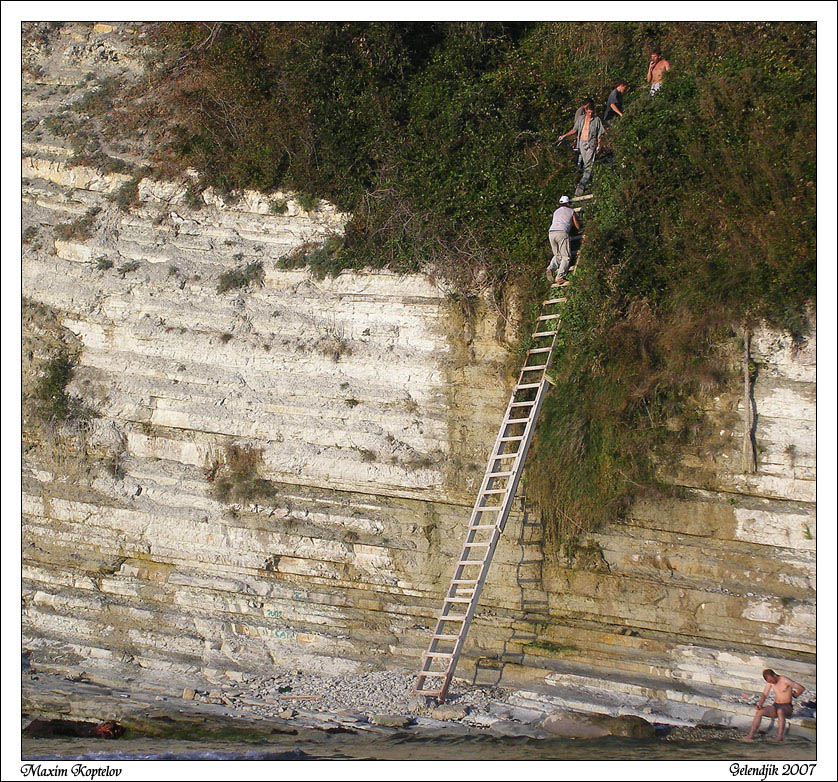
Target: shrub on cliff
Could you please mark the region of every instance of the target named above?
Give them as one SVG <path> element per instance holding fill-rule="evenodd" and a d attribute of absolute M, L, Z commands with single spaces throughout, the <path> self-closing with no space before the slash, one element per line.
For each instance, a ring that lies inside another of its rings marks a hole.
<path fill-rule="evenodd" d="M 213 495 L 219 502 L 245 504 L 271 501 L 276 495 L 276 489 L 271 482 L 259 476 L 258 471 L 263 459 L 261 450 L 246 446 L 230 445 L 225 448 L 223 461 L 219 459 L 207 472 L 207 477 L 213 485 Z"/>
<path fill-rule="evenodd" d="M 83 421 L 89 419 L 93 414 L 93 410 L 84 404 L 81 399 L 68 393 L 66 389 L 73 376 L 74 360 L 64 349 L 54 355 L 46 362 L 42 376 L 35 386 L 35 397 L 39 417 L 45 422 Z"/>
<path fill-rule="evenodd" d="M 586 530 L 623 510 L 633 493 L 654 483 L 655 458 L 662 459 L 698 431 L 701 414 L 696 394 L 716 389 L 726 380 L 718 349 L 738 328 L 761 317 L 800 336 L 806 330 L 803 314 L 815 291 L 815 26 L 807 23 L 667 24 L 297 23 L 273 24 L 160 25 L 154 38 L 161 57 L 153 110 L 168 123 L 160 154 L 168 166 L 195 167 L 219 189 L 287 187 L 328 198 L 353 214 L 342 247 L 319 259 L 328 273 L 364 266 L 431 270 L 469 295 L 480 285 L 517 283 L 533 301 L 544 293 L 543 272 L 547 256 L 546 227 L 559 196 L 573 187 L 577 177 L 568 151 L 553 144 L 587 95 L 601 103 L 619 76 L 642 85 L 650 46 L 659 43 L 674 67 L 654 101 L 641 88 L 627 94 L 624 119 L 607 136 L 616 162 L 596 169 L 597 203 L 587 210 L 584 261 L 570 291 L 555 372 L 558 385 L 546 402 L 529 472 L 535 494 L 557 531 Z"/>
<path fill-rule="evenodd" d="M 93 207 L 87 211 L 84 215 L 69 223 L 61 223 L 56 225 L 55 232 L 58 238 L 65 241 L 84 241 L 90 238 L 94 233 L 96 215 L 102 210 L 98 207 Z"/>
<path fill-rule="evenodd" d="M 240 288 L 245 288 L 254 283 L 259 285 L 263 284 L 264 278 L 264 271 L 262 262 L 256 261 L 241 267 L 223 272 L 219 277 L 217 288 L 217 293 L 223 293 Z"/>
<path fill-rule="evenodd" d="M 588 210 L 583 262 L 575 277 L 563 321 L 555 372 L 557 386 L 546 399 L 529 473 L 532 490 L 555 530 L 566 537 L 620 513 L 637 491 L 656 488 L 656 464 L 676 464 L 680 447 L 702 434 L 702 398 L 721 391 L 729 377 L 718 348 L 741 335 L 741 329 L 761 319 L 800 338 L 805 332 L 805 305 L 814 301 L 816 288 L 815 85 L 813 30 L 806 25 L 765 25 L 733 27 L 718 43 L 718 49 L 687 49 L 692 59 L 674 69 L 656 99 L 638 94 L 609 138 L 617 164 L 597 171 L 596 203 Z M 671 49 L 684 52 L 688 41 Z"/>

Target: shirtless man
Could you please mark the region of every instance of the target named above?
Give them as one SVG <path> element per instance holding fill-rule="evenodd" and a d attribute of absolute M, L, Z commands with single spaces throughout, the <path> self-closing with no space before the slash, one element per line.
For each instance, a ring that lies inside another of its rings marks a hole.
<path fill-rule="evenodd" d="M 582 195 L 592 179 L 596 155 L 600 152 L 604 127 L 599 117 L 595 116 L 594 111 L 595 107 L 593 101 L 587 99 L 582 106 L 585 112 L 581 115 L 577 112 L 575 117 L 574 126 L 571 130 L 559 137 L 559 141 L 571 135 L 576 135 L 579 154 L 579 167 L 584 171 L 575 192 L 576 197 Z"/>
<path fill-rule="evenodd" d="M 647 82 L 650 86 L 650 95 L 655 96 L 662 86 L 662 81 L 664 73 L 670 70 L 670 65 L 669 61 L 663 58 L 658 50 L 656 49 L 652 51 L 650 61 L 647 72 Z"/>
<path fill-rule="evenodd" d="M 753 742 L 763 717 L 777 718 L 777 736 L 774 742 L 781 742 L 784 736 L 786 721 L 793 713 L 792 698 L 799 697 L 804 691 L 803 687 L 784 676 L 780 676 L 771 669 L 765 669 L 763 673 L 763 677 L 767 683 L 759 699 L 750 732 L 743 740 Z M 763 706 L 768 695 L 773 690 L 774 696 L 774 706 Z"/>

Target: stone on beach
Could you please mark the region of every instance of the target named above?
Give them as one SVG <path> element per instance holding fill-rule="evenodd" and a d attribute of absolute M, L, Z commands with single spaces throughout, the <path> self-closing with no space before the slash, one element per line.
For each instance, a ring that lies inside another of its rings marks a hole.
<path fill-rule="evenodd" d="M 467 715 L 468 710 L 465 708 L 450 704 L 443 704 L 433 709 L 430 715 L 433 718 L 439 720 L 461 720 Z"/>
<path fill-rule="evenodd" d="M 616 717 L 600 714 L 587 714 L 557 711 L 550 714 L 542 720 L 540 727 L 549 734 L 559 737 L 568 738 L 600 738 L 606 736 L 617 736 L 631 738 L 654 738 L 654 728 L 652 724 L 639 717 L 631 715 L 623 715 Z"/>
<path fill-rule="evenodd" d="M 399 728 L 408 726 L 414 722 L 414 718 L 410 716 L 390 714 L 379 714 L 370 717 L 370 722 L 375 725 L 382 727 L 388 727 Z"/>

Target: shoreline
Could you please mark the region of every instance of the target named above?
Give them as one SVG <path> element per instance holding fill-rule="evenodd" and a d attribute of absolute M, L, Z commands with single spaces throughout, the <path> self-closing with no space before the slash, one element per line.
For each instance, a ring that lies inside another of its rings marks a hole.
<path fill-rule="evenodd" d="M 278 743 L 299 749 L 299 744 L 318 747 L 340 734 L 364 747 L 382 747 L 393 742 L 414 741 L 444 744 L 459 740 L 525 740 L 542 749 L 568 739 L 580 747 L 606 739 L 644 746 L 652 744 L 695 745 L 738 742 L 744 732 L 731 726 L 676 724 L 638 718 L 552 708 L 548 702 L 543 713 L 517 705 L 518 690 L 498 687 L 478 687 L 455 681 L 449 701 L 441 705 L 411 695 L 414 676 L 411 672 L 386 670 L 334 675 L 288 671 L 265 677 L 242 675 L 241 681 L 182 688 L 176 695 L 161 682 L 124 682 L 128 687 L 119 689 L 84 672 L 70 677 L 40 671 L 23 673 L 23 728 L 34 718 L 117 722 L 127 730 L 120 739 L 54 739 L 24 738 L 25 755 L 33 760 L 51 745 L 98 755 L 121 752 L 138 741 L 144 752 L 154 751 L 155 743 L 187 742 L 186 746 L 212 745 L 217 753 L 235 747 L 237 752 L 269 752 Z M 815 753 L 816 743 L 793 728 L 787 740 L 775 748 L 804 756 Z M 758 751 L 765 751 L 766 741 L 755 742 Z"/>

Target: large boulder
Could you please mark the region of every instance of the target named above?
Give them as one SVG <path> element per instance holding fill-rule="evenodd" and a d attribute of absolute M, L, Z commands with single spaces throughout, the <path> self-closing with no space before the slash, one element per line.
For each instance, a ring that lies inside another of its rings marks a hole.
<path fill-rule="evenodd" d="M 545 716 L 540 725 L 541 729 L 555 736 L 566 738 L 599 738 L 610 735 L 631 738 L 652 738 L 654 734 L 653 724 L 637 716 L 623 715 L 617 717 L 599 714 L 586 714 L 571 712 L 557 711 Z"/>

